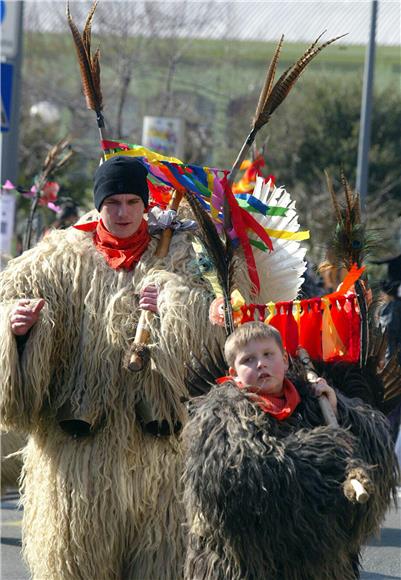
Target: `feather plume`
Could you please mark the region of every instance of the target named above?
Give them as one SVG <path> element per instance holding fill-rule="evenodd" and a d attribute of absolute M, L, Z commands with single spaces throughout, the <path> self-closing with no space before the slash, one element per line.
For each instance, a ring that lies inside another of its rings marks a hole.
<path fill-rule="evenodd" d="M 286 70 L 280 77 L 276 84 L 267 93 L 262 107 L 258 107 L 253 123 L 253 128 L 259 129 L 268 122 L 270 116 L 274 111 L 283 101 L 293 87 L 303 71 L 310 62 L 325 48 L 343 36 L 342 35 L 329 40 L 321 45 L 317 45 L 318 39 L 313 43 L 297 61 L 297 62 Z"/>
<path fill-rule="evenodd" d="M 41 193 L 50 175 L 63 166 L 69 161 L 73 154 L 70 145 L 70 137 L 65 137 L 52 147 L 47 154 L 43 164 L 41 170 L 35 179 L 36 194 L 32 201 L 25 234 L 24 239 L 24 251 L 30 248 L 34 216 L 38 205 Z"/>
<path fill-rule="evenodd" d="M 331 196 L 333 206 L 337 223 L 338 223 L 342 220 L 341 213 L 341 209 L 337 200 L 337 198 L 334 190 L 333 183 L 332 179 L 326 170 L 323 172 L 325 173 L 328 189 Z"/>
<path fill-rule="evenodd" d="M 88 108 L 95 111 L 97 115 L 97 120 L 99 128 L 104 127 L 104 120 L 101 112 L 103 108 L 102 96 L 100 78 L 100 61 L 99 63 L 100 52 L 98 48 L 93 56 L 91 54 L 91 27 L 98 0 L 95 0 L 90 10 L 86 20 L 82 35 L 82 37 L 71 16 L 68 0 L 66 12 L 68 23 L 70 27 L 79 63 L 83 90 Z"/>
<path fill-rule="evenodd" d="M 268 69 L 265 81 L 260 94 L 258 103 L 255 115 L 255 119 L 259 117 L 264 107 L 265 102 L 267 98 L 271 91 L 277 67 L 280 54 L 284 39 L 284 35 L 282 35 L 280 40 L 277 46 L 271 62 Z"/>
<path fill-rule="evenodd" d="M 369 353 L 367 361 L 367 365 L 373 373 L 377 374 L 381 381 L 383 386 L 383 400 L 380 409 L 387 414 L 401 401 L 401 368 L 398 359 L 399 354 L 395 353 L 390 357 L 385 358 L 388 344 L 386 330 L 379 324 L 375 323 L 373 315 L 370 327 L 369 348 Z"/>
<path fill-rule="evenodd" d="M 67 163 L 74 153 L 71 148 L 70 143 L 70 137 L 65 137 L 55 144 L 48 152 L 39 174 L 35 182 L 36 188 L 40 192 L 51 173 L 53 173 Z"/>
<path fill-rule="evenodd" d="M 261 250 L 255 247 L 253 249 L 254 256 L 261 283 L 261 289 L 257 302 L 262 303 L 292 300 L 296 298 L 304 280 L 302 276 L 306 268 L 305 256 L 306 250 L 296 238 L 300 228 L 294 202 L 288 192 L 283 188 L 272 187 L 271 182 L 265 183 L 263 178 L 257 177 L 256 184 L 252 196 L 271 208 L 279 207 L 286 210 L 280 215 L 269 215 L 255 214 L 255 218 L 268 232 L 272 237 L 274 251 L 270 253 Z M 256 236 L 250 233 L 250 239 L 255 240 Z M 293 233 L 295 239 L 290 238 Z"/>
<path fill-rule="evenodd" d="M 225 240 L 224 244 L 218 234 L 215 226 L 209 215 L 203 208 L 194 195 L 187 193 L 186 197 L 198 223 L 202 233 L 202 241 L 206 249 L 216 268 L 216 272 L 219 283 L 222 289 L 224 300 L 225 321 L 227 334 L 231 333 L 234 329 L 231 304 L 230 300 L 231 298 L 233 274 L 233 250 L 231 241 L 224 231 Z"/>
<path fill-rule="evenodd" d="M 344 266 L 348 272 L 354 263 L 361 267 L 373 241 L 372 235 L 367 233 L 365 226 L 361 219 L 360 201 L 358 192 L 352 192 L 348 182 L 345 177 L 343 171 L 341 171 L 341 181 L 343 188 L 345 204 L 340 204 L 338 197 L 334 190 L 330 176 L 326 172 L 327 184 L 332 200 L 335 213 L 336 223 L 335 232 L 330 247 L 333 253 L 333 266 Z"/>
<path fill-rule="evenodd" d="M 198 357 L 191 351 L 189 362 L 185 364 L 186 371 L 185 384 L 191 397 L 201 396 L 207 394 L 214 385 L 217 378 L 224 376 L 227 372 L 227 364 L 220 344 L 216 341 L 213 350 L 213 354 L 205 345 L 202 349 L 200 357 Z"/>
<path fill-rule="evenodd" d="M 340 204 L 333 188 L 331 179 L 326 172 L 328 186 L 332 199 L 336 220 L 335 233 L 329 247 L 332 254 L 330 259 L 332 268 L 343 267 L 348 271 L 356 264 L 361 267 L 372 243 L 372 236 L 367 234 L 365 225 L 361 219 L 360 201 L 358 193 L 352 191 L 342 170 L 341 173 L 341 181 L 343 188 L 345 204 Z M 361 349 L 360 364 L 364 367 L 367 363 L 369 337 L 368 320 L 368 311 L 366 299 L 366 291 L 367 281 L 363 282 L 359 280 L 354 283 L 361 317 Z"/>
<path fill-rule="evenodd" d="M 257 132 L 268 122 L 272 114 L 284 100 L 297 81 L 303 71 L 312 60 L 325 48 L 345 35 L 338 36 L 320 45 L 317 44 L 322 35 L 320 35 L 317 39 L 294 64 L 289 67 L 284 71 L 274 85 L 274 79 L 282 46 L 284 37 L 282 36 L 277 46 L 270 65 L 259 97 L 255 115 L 252 122 L 252 129 L 245 141 L 234 163 L 229 176 L 229 182 L 233 183 L 236 175 L 242 163 L 247 156 L 256 136 Z"/>

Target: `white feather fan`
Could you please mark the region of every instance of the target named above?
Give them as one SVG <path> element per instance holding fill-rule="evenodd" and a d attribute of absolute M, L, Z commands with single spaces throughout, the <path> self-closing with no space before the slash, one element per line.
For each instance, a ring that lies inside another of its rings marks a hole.
<path fill-rule="evenodd" d="M 283 188 L 272 187 L 271 181 L 264 183 L 263 178 L 257 177 L 255 188 L 253 192 L 253 196 L 270 207 L 288 208 L 284 216 L 273 216 L 256 213 L 252 216 L 266 229 L 273 243 L 273 252 L 263 251 L 253 247 L 253 251 L 260 280 L 261 291 L 255 302 L 262 303 L 294 300 L 297 296 L 304 279 L 302 275 L 306 269 L 306 263 L 304 259 L 306 250 L 297 239 L 289 239 L 290 235 L 286 232 L 296 234 L 300 229 L 297 214 L 295 210 L 295 201 L 291 200 L 290 194 Z M 296 235 L 295 238 L 305 238 L 308 236 Z M 258 239 L 253 233 L 250 239 Z"/>

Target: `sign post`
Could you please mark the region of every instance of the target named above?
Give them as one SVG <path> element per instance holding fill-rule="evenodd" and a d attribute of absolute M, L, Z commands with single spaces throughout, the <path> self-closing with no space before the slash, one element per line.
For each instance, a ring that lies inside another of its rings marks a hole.
<path fill-rule="evenodd" d="M 20 94 L 20 86 L 22 51 L 23 2 L 19 0 L 0 0 L 1 69 L 1 122 L 0 145 L 1 161 L 0 186 L 8 179 L 17 184 L 18 172 L 18 141 Z M 4 267 L 7 260 L 11 257 L 12 243 L 15 221 L 15 209 L 16 201 L 15 196 L 1 189 L 0 196 L 0 270 Z"/>
<path fill-rule="evenodd" d="M 0 195 L 0 271 L 6 262 L 11 256 L 13 232 L 14 232 L 15 211 L 16 199 L 14 194 L 3 192 Z"/>
<path fill-rule="evenodd" d="M 0 0 L 1 63 L 1 133 L 0 137 L 1 159 L 1 170 L 0 177 L 3 184 L 7 178 L 13 182 L 17 182 L 18 172 L 18 133 L 20 98 L 20 86 L 22 51 L 22 26 L 23 2 L 19 0 Z"/>

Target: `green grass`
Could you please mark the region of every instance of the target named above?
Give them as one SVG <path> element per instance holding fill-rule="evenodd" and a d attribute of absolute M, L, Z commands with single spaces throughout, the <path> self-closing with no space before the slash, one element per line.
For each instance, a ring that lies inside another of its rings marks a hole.
<path fill-rule="evenodd" d="M 270 42 L 195 39 L 188 47 L 178 65 L 178 71 L 183 67 L 188 71 L 193 69 L 195 79 L 204 69 L 217 68 L 223 76 L 232 67 L 237 70 L 252 69 L 256 71 L 265 70 L 274 52 L 277 43 Z M 330 73 L 334 74 L 363 73 L 366 50 L 365 46 L 338 44 L 334 43 L 317 56 L 308 70 L 308 74 Z M 53 34 L 27 33 L 25 37 L 30 59 L 35 56 L 39 59 L 42 52 L 52 53 L 55 62 L 64 65 L 75 58 L 71 37 L 67 34 Z M 401 67 L 400 47 L 392 46 L 377 46 L 376 53 L 375 79 L 378 84 L 400 81 Z M 172 44 L 177 47 L 181 47 L 185 40 L 179 39 L 156 39 L 152 41 L 152 52 L 147 52 L 149 66 L 163 69 L 163 63 L 156 63 L 156 53 L 168 54 Z M 280 57 L 280 70 L 296 61 L 307 47 L 307 43 L 297 43 L 285 42 Z M 113 42 L 113 38 L 109 37 L 107 39 L 97 38 L 92 42 L 94 47 L 100 45 L 103 55 L 107 54 L 108 48 Z M 134 37 L 127 42 L 127 51 L 134 51 L 138 41 Z"/>

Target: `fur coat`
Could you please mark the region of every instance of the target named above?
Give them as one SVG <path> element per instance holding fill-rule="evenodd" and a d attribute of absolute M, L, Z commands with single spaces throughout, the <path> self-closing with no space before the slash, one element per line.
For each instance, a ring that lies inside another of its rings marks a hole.
<path fill-rule="evenodd" d="M 191 236 L 185 233 L 174 235 L 167 258 L 155 258 L 157 239 L 153 239 L 133 271 L 111 269 L 93 243 L 91 234 L 72 229 L 52 232 L 35 247 L 10 262 L 0 277 L 1 428 L 30 434 L 24 453 L 23 484 L 23 551 L 34 580 L 155 580 L 174 580 L 182 576 L 185 542 L 181 496 L 182 451 L 177 436 L 155 437 L 142 430 L 137 414 L 140 402 L 145 400 L 155 418 L 173 425 L 186 422 L 186 410 L 181 401 L 186 392 L 183 380 L 185 360 L 190 350 L 198 352 L 202 343 L 209 341 L 208 308 L 213 297 L 209 284 L 202 278 L 191 243 Z M 130 373 L 122 363 L 134 336 L 139 315 L 138 296 L 140 288 L 152 282 L 159 287 L 159 316 L 149 317 L 151 332 L 151 364 L 142 372 Z M 17 340 L 11 331 L 9 315 L 16 301 L 22 298 L 37 299 L 44 298 L 46 302 L 39 319 L 25 339 Z M 66 406 L 74 414 L 83 414 L 93 429 L 87 437 L 73 438 L 59 427 Z"/>
<path fill-rule="evenodd" d="M 325 426 L 317 400 L 305 386 L 297 384 L 302 400 L 288 420 L 280 421 L 265 413 L 230 381 L 212 389 L 205 397 L 194 400 L 191 419 L 183 431 L 188 455 L 185 472 L 185 496 L 191 530 L 185 571 L 187 580 L 348 580 L 358 578 L 358 556 L 361 546 L 378 527 L 395 491 L 398 475 L 387 422 L 384 416 L 356 399 L 350 400 L 338 394 L 339 428 Z M 366 504 L 357 504 L 345 483 L 347 476 L 361 469 L 368 477 L 364 484 L 372 494 Z"/>

